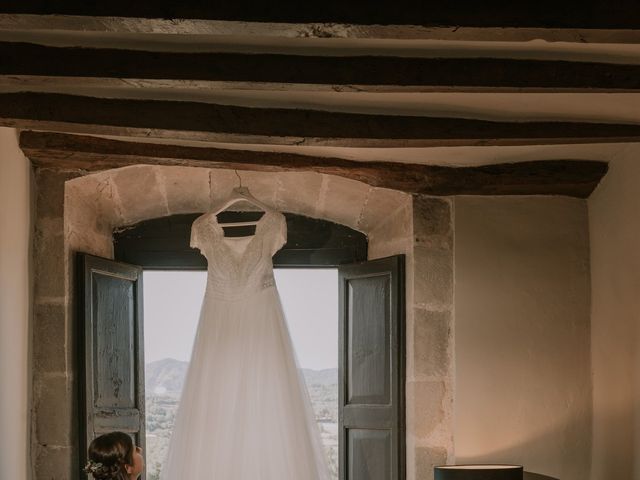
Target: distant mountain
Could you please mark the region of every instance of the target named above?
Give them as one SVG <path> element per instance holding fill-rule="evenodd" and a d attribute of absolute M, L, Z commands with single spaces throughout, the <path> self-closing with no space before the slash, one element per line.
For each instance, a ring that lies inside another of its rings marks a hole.
<path fill-rule="evenodd" d="M 157 480 L 167 451 L 179 403 L 179 395 L 182 389 L 188 367 L 188 362 L 167 358 L 162 360 L 151 362 L 146 365 L 146 448 L 145 457 L 147 465 L 147 480 Z M 315 370 L 301 369 L 307 385 L 312 406 L 321 431 L 322 438 L 333 480 L 337 479 L 338 463 L 338 369 Z"/>
<path fill-rule="evenodd" d="M 183 386 L 189 362 L 176 360 L 171 358 L 161 359 L 147 364 L 145 381 L 146 391 L 151 394 L 162 395 L 180 394 Z M 326 386 L 338 384 L 338 369 L 333 369 L 314 370 L 308 369 L 302 369 L 303 375 L 308 385 L 321 385 Z"/>
<path fill-rule="evenodd" d="M 151 394 L 161 395 L 168 394 L 179 394 L 182 390 L 189 362 L 176 360 L 171 358 L 161 359 L 147 364 L 145 374 L 145 387 L 147 392 Z"/>
<path fill-rule="evenodd" d="M 332 369 L 315 370 L 307 369 L 302 369 L 303 374 L 305 378 L 307 385 L 334 385 L 338 383 L 338 371 L 337 367 Z"/>

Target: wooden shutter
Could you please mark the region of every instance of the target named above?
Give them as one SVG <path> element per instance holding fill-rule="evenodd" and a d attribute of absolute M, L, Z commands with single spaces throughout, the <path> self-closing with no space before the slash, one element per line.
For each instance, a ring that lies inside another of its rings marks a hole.
<path fill-rule="evenodd" d="M 117 430 L 129 433 L 137 445 L 145 447 L 144 382 L 142 276 L 143 268 L 81 253 L 77 253 L 78 336 L 80 376 L 79 388 L 80 396 L 79 406 L 80 462 L 84 465 L 88 445 L 94 437 L 104 433 Z"/>
<path fill-rule="evenodd" d="M 340 480 L 405 480 L 404 373 L 404 256 L 395 256 L 356 264 L 339 267 L 340 295 L 339 365 L 340 369 L 339 395 Z"/>

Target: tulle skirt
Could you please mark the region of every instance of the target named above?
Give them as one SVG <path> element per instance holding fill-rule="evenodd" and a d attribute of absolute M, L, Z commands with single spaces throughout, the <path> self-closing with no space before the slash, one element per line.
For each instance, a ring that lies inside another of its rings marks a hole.
<path fill-rule="evenodd" d="M 319 433 L 304 380 L 298 366 L 277 290 L 273 285 L 240 299 L 217 298 L 209 292 L 205 294 L 190 363 L 166 460 L 160 478 L 166 480 L 329 480 L 328 468 Z"/>

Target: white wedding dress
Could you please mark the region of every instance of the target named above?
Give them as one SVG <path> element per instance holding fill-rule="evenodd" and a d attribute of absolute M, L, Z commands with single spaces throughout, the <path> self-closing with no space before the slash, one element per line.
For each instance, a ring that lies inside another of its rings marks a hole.
<path fill-rule="evenodd" d="M 267 211 L 260 219 L 252 237 L 226 237 L 214 214 L 201 215 L 192 225 L 191 246 L 199 248 L 208 261 L 207 283 L 191 358 L 161 479 L 169 480 L 329 480 L 328 468 L 319 433 L 303 377 L 300 373 L 273 276 L 272 255 L 282 247 L 286 240 L 286 220 L 278 211 Z"/>

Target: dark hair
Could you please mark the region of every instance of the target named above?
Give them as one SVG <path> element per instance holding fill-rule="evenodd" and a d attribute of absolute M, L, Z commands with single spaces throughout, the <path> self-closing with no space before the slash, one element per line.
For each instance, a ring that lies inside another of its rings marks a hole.
<path fill-rule="evenodd" d="M 128 479 L 125 465 L 133 465 L 133 460 L 134 446 L 132 438 L 126 433 L 116 431 L 99 436 L 94 439 L 89 446 L 88 451 L 88 462 L 85 468 L 85 473 L 89 473 L 97 480 L 124 480 Z"/>

